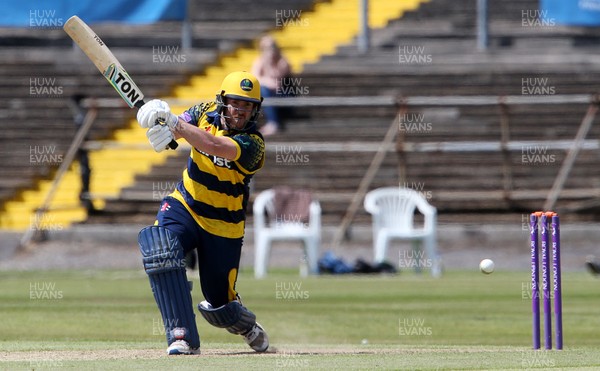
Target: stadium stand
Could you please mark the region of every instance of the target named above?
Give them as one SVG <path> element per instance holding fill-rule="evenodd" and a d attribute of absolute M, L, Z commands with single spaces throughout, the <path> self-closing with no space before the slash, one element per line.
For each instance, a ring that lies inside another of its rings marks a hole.
<path fill-rule="evenodd" d="M 64 154 L 75 132 L 70 115 L 66 109 L 65 99 L 74 92 L 86 91 L 98 98 L 114 98 L 114 91 L 103 81 L 89 61 L 78 50 L 72 51 L 71 42 L 61 29 L 3 29 L 0 41 L 5 47 L 2 51 L 3 71 L 7 77 L 7 89 L 3 89 L 7 109 L 4 117 L 26 122 L 19 129 L 26 125 L 35 129 L 32 140 L 31 132 L 15 129 L 17 133 L 1 138 L 10 150 L 11 161 L 5 162 L 15 168 L 15 178 L 20 182 L 8 181 L 2 182 L 3 212 L 0 224 L 4 227 L 24 228 L 30 222 L 30 205 L 40 204 L 57 164 L 45 162 L 30 162 L 30 152 L 38 148 Z M 187 59 L 181 63 L 153 63 L 154 47 L 178 47 L 180 43 L 181 24 L 166 22 L 144 26 L 127 26 L 116 24 L 94 24 L 95 29 L 111 47 L 114 53 L 132 74 L 147 96 L 152 97 L 167 96 L 171 86 L 179 84 L 193 72 L 201 71 L 209 64 L 216 64 L 218 54 L 226 54 L 256 39 L 266 28 L 267 23 L 272 24 L 272 15 L 258 11 L 261 7 L 270 8 L 276 6 L 274 1 L 259 1 L 253 9 L 261 17 L 242 17 L 239 12 L 234 12 L 234 17 L 225 29 L 202 9 L 191 9 L 194 33 L 192 44 L 194 49 L 179 52 Z M 101 108 L 90 139 L 118 139 L 120 133 L 114 129 L 123 128 L 123 118 L 133 118 L 133 113 L 124 107 L 120 109 Z M 55 203 L 57 208 L 76 208 L 78 183 L 76 177 L 63 182 L 67 189 L 59 194 Z M 60 89 L 60 94 L 30 94 L 30 86 L 39 75 L 40 83 Z M 301 9 L 312 5 L 312 1 L 298 0 L 289 5 Z M 222 8 L 220 2 L 211 2 L 210 6 L 216 14 Z M 21 134 L 24 139 L 16 144 L 10 139 Z M 102 179 L 102 184 L 117 183 L 114 179 Z M 82 220 L 81 210 L 75 210 L 76 218 Z M 66 193 L 68 200 L 59 196 Z M 114 163 L 109 165 L 115 170 Z"/>
<path fill-rule="evenodd" d="M 212 97 L 214 93 L 214 86 L 218 86 L 224 74 L 223 70 L 227 71 L 233 68 L 242 68 L 251 63 L 254 54 L 251 52 L 241 56 L 234 53 L 229 56 L 221 54 L 217 67 L 215 68 L 213 62 L 213 66 L 205 69 L 205 75 L 214 77 L 201 79 L 192 79 L 192 89 L 188 89 L 188 93 L 192 93 L 194 98 Z M 119 164 L 122 165 L 125 163 L 136 164 L 136 160 L 142 160 L 141 158 L 137 158 L 131 153 L 127 153 L 126 157 L 115 154 L 110 155 L 107 161 L 94 160 L 94 154 L 92 157 L 92 162 L 96 172 L 96 180 L 93 180 L 92 188 L 92 192 L 97 192 L 99 183 L 103 188 L 108 187 L 110 182 L 115 186 L 110 189 L 111 193 L 116 191 L 117 197 L 116 203 L 120 204 L 122 203 L 118 194 L 118 187 L 114 184 L 121 185 L 131 183 L 125 174 L 116 174 L 117 169 L 106 163 L 113 163 L 117 160 L 120 160 Z M 315 24 L 320 23 L 330 27 L 329 21 L 331 17 L 343 17 L 347 14 L 351 18 L 357 18 L 356 9 L 357 5 L 345 6 L 343 2 L 318 2 L 315 7 L 322 6 L 320 20 L 316 16 L 310 20 Z M 135 36 L 126 36 L 127 33 L 123 27 L 112 27 L 109 24 L 108 26 L 96 28 L 96 31 L 100 34 L 107 40 L 112 40 L 111 35 L 119 35 L 120 38 L 128 38 L 132 39 L 135 37 L 136 41 L 131 40 L 134 45 L 140 36 L 140 35 L 145 36 L 144 30 L 151 30 L 153 26 L 149 26 L 146 28 L 139 28 L 134 31 L 136 31 Z M 123 50 L 116 49 L 115 54 L 121 59 L 123 64 L 127 66 L 128 70 L 133 71 L 132 74 L 140 84 L 146 90 L 145 86 L 146 80 L 142 77 L 139 81 L 138 75 L 142 76 L 138 72 L 137 73 L 140 62 L 136 64 L 132 57 L 127 57 L 123 58 L 122 56 L 131 54 L 131 48 Z M 336 41 L 340 37 L 344 37 L 350 40 L 352 35 L 352 30 L 357 28 L 357 22 L 353 22 L 340 28 L 340 24 L 336 24 L 334 21 L 332 30 L 336 32 L 330 32 L 332 41 Z M 377 1 L 378 5 L 379 10 L 372 13 L 372 16 L 376 23 L 381 23 L 382 21 L 387 22 L 388 17 L 401 14 L 401 10 L 395 10 L 391 12 L 389 6 L 385 5 L 385 2 Z M 121 129 L 112 133 L 112 137 L 123 141 L 133 143 L 138 140 L 143 142 L 143 132 L 138 131 L 131 133 L 126 130 Z M 256 39 L 264 29 L 258 24 L 252 26 L 252 24 L 255 20 L 250 17 L 238 16 L 241 17 L 239 24 L 245 24 L 250 29 L 256 30 L 254 37 L 250 31 L 242 35 L 246 38 L 239 43 L 243 45 L 248 39 Z M 274 2 L 266 2 L 266 7 L 263 7 L 258 3 L 252 7 L 253 11 L 262 13 L 256 22 L 261 23 L 260 19 L 264 20 L 268 18 L 273 26 L 275 14 L 271 14 L 264 12 L 264 9 L 270 7 L 268 6 L 274 7 L 276 3 Z M 299 47 L 298 40 L 292 40 L 293 47 L 290 49 L 291 61 L 299 66 L 302 62 L 301 55 L 303 52 Z M 304 48 L 304 53 L 308 55 L 312 55 L 312 59 L 316 57 L 315 50 L 321 53 L 319 47 L 324 46 L 332 50 L 335 48 L 335 44 L 330 46 L 326 43 L 319 43 L 318 45 Z M 296 3 L 290 3 L 286 4 L 286 7 L 297 9 L 302 9 L 303 4 L 307 6 L 312 4 L 309 2 L 300 2 Z M 12 212 L 3 213 L 5 215 L 10 214 L 12 218 L 18 215 L 25 215 L 27 214 L 26 210 L 10 209 Z M 210 93 L 203 93 L 195 89 L 199 83 L 211 87 Z M 397 7 L 400 9 L 407 7 L 414 7 L 419 1 L 412 1 Z M 59 37 L 54 35 L 49 37 L 52 41 L 52 45 L 60 45 Z M 76 202 L 72 195 L 75 194 L 75 189 L 63 191 L 71 195 L 71 204 Z M 228 31 L 224 30 L 220 30 L 219 40 L 223 40 L 227 41 L 228 37 L 222 35 Z M 347 32 L 343 34 L 338 30 L 350 27 L 350 33 L 348 37 Z M 105 172 L 111 176 L 99 179 L 99 173 Z M 233 22 L 234 26 L 232 28 L 239 36 L 241 34 L 238 27 L 236 32 L 236 22 Z M 193 12 L 194 16 L 202 17 L 202 11 Z M 165 160 L 168 155 L 164 155 L 155 163 L 159 163 Z M 27 203 L 30 204 L 34 204 L 39 201 L 39 197 Z M 59 198 L 57 203 L 65 203 L 66 201 Z M 157 83 L 158 87 L 164 87 L 165 83 Z M 194 21 L 194 29 L 198 28 L 196 20 Z M 26 217 L 21 217 L 22 222 L 27 222 Z M 222 70 L 220 75 L 214 71 L 220 69 Z M 132 113 L 124 111 L 123 114 L 126 116 Z M 153 91 L 147 90 L 149 96 L 153 94 Z M 242 59 L 246 62 L 242 65 L 239 64 Z M 101 190 L 100 194 L 102 197 L 106 195 Z M 213 8 L 215 9 L 221 10 L 218 5 Z M 178 71 L 177 77 L 181 76 L 181 71 Z M 5 202 L 5 210 L 8 210 L 7 204 Z M 317 34 L 312 37 L 319 37 L 322 36 Z M 94 75 L 93 71 L 89 71 L 90 75 Z M 135 139 L 130 138 L 132 133 Z M 124 45 L 126 41 L 121 40 Z M 196 70 L 201 69 L 195 66 Z M 137 170 L 141 170 L 139 165 Z M 280 30 L 284 33 L 285 33 L 285 30 Z M 308 53 L 307 51 L 312 51 L 312 53 Z M 142 61 L 141 63 L 146 63 L 148 62 Z M 214 25 L 218 25 L 215 21 Z M 204 27 L 207 25 L 203 25 L 200 27 Z M 214 35 L 212 39 L 216 39 Z M 157 43 L 161 43 L 160 39 Z M 255 49 L 253 45 L 251 49 Z M 295 56 L 293 52 L 297 52 Z M 107 170 L 103 168 L 107 166 Z M 95 183 L 97 187 L 93 187 Z M 45 184 L 46 188 L 49 185 Z M 132 123 L 128 126 L 131 127 Z M 253 19 L 250 21 L 247 19 Z"/>
<path fill-rule="evenodd" d="M 489 52 L 479 52 L 475 46 L 475 9 L 451 2 L 432 1 L 373 35 L 375 48 L 366 55 L 360 55 L 353 46 L 339 48 L 336 54 L 306 68 L 303 73 L 303 83 L 311 87 L 311 95 L 337 95 L 341 96 L 393 94 L 404 96 L 454 96 L 523 95 L 523 79 L 544 81 L 545 86 L 552 89 L 546 94 L 595 94 L 598 65 L 591 62 L 598 46 L 593 44 L 597 30 L 556 27 L 544 28 L 522 26 L 522 10 L 537 9 L 537 2 L 490 2 L 490 21 L 491 46 Z M 495 220 L 515 220 L 523 212 L 541 207 L 565 157 L 564 148 L 559 149 L 544 141 L 572 140 L 586 111 L 588 104 L 532 104 L 507 107 L 508 138 L 512 141 L 540 141 L 506 153 L 502 151 L 474 151 L 469 143 L 484 141 L 500 143 L 503 134 L 499 105 L 453 107 L 411 106 L 408 113 L 418 123 L 418 114 L 431 129 L 411 130 L 405 129 L 401 136 L 405 143 L 467 142 L 463 149 L 455 152 L 434 151 L 422 152 L 407 150 L 401 154 L 396 166 L 403 165 L 407 176 L 404 180 L 399 178 L 400 171 L 394 171 L 394 153 L 390 153 L 373 186 L 377 188 L 379 182 L 391 184 L 399 183 L 422 190 L 439 209 L 441 222 L 453 220 L 475 221 L 485 217 Z M 558 205 L 564 209 L 594 206 L 586 201 L 598 196 L 597 187 L 599 174 L 595 165 L 598 148 L 581 151 Z M 333 117 L 363 117 L 363 126 L 388 125 L 376 119 L 394 115 L 388 110 L 374 110 L 370 116 L 364 108 L 350 109 L 344 108 L 312 111 L 314 115 Z M 432 58 L 430 63 L 402 63 L 398 54 L 406 56 L 411 52 Z M 366 167 L 360 155 L 348 153 L 354 160 L 359 175 Z M 597 138 L 600 129 L 594 126 L 587 138 Z M 508 160 L 509 178 L 503 178 L 505 160 Z M 357 175 L 349 189 L 356 189 L 359 179 Z M 335 195 L 340 198 L 344 191 L 336 187 Z M 336 209 L 330 204 L 324 203 L 324 210 Z M 542 156 L 531 155 L 531 151 L 543 152 Z M 509 181 L 508 193 L 502 188 Z M 340 124 L 338 133 L 347 130 Z M 353 134 L 355 127 L 350 126 L 348 132 Z"/>
<path fill-rule="evenodd" d="M 559 27 L 527 27 L 522 25 L 523 9 L 537 9 L 537 0 L 490 2 L 490 50 L 482 53 L 475 48 L 475 12 L 472 4 L 433 0 L 372 33 L 372 49 L 365 55 L 358 53 L 354 39 L 344 42 L 327 56 L 303 67 L 296 83 L 311 97 L 387 96 L 522 95 L 523 79 L 540 79 L 557 94 L 595 94 L 599 70 L 592 54 L 597 53 L 598 29 Z M 389 151 L 370 188 L 403 184 L 430 194 L 442 221 L 514 218 L 514 213 L 541 207 L 566 152 L 542 143 L 532 148 L 552 157 L 538 163 L 523 161 L 523 151 L 475 151 L 467 147 L 457 152 L 411 150 L 415 145 L 436 142 L 501 142 L 502 119 L 500 106 L 439 106 L 422 105 L 409 107 L 407 114 L 431 129 L 400 132 L 404 151 Z M 322 203 L 324 224 L 338 224 L 389 125 L 398 120 L 396 106 L 337 107 L 333 106 L 295 108 L 285 131 L 269 138 L 267 164 L 252 184 L 256 192 L 278 184 L 310 188 Z M 30 132 L 13 129 L 1 141 L 8 160 L 1 165 L 11 177 L 0 184 L 1 201 L 23 196 L 23 190 L 50 176 L 54 168 L 28 164 L 32 132 L 44 146 L 55 143 L 58 151 L 64 151 L 75 131 L 69 118 L 65 119 L 63 97 L 48 99 L 30 98 L 28 89 L 30 76 L 56 77 L 69 93 L 84 85 L 100 97 L 113 98 L 113 92 L 96 74 L 93 67 L 72 59 L 57 67 L 57 53 L 37 47 L 42 44 L 67 54 L 71 45 L 58 31 L 47 34 L 13 36 L 13 43 L 27 46 L 3 48 L 2 71 L 9 87 L 2 93 L 2 115 L 9 120 L 19 119 Z M 209 12 L 209 8 L 222 10 L 222 3 L 214 1 L 193 12 L 194 50 L 187 53 L 194 62 L 181 65 L 152 65 L 148 48 L 154 45 L 178 45 L 179 27 L 169 23 L 134 28 L 100 24 L 98 31 L 149 96 L 169 96 L 164 87 L 182 83 L 191 74 L 200 71 L 210 74 L 214 64 L 227 68 L 239 55 L 234 52 L 240 46 L 251 48 L 257 37 L 273 27 L 274 15 L 280 4 L 273 0 L 256 1 L 248 14 L 237 12 Z M 152 222 L 158 204 L 156 184 L 174 184 L 180 176 L 187 153 L 177 152 L 161 158 L 156 164 L 107 199 L 103 215 L 92 216 L 88 222 Z M 588 104 L 508 105 L 508 137 L 511 141 L 540 140 L 573 140 Z M 598 197 L 597 149 L 581 151 L 558 205 L 564 207 Z M 114 130 L 124 125 L 122 117 L 132 117 L 132 111 L 101 109 L 91 139 L 115 138 Z M 401 53 L 432 58 L 427 63 L 402 63 Z M 312 9 L 312 1 L 286 2 L 286 8 Z M 355 220 L 368 224 L 369 216 L 361 210 Z M 228 27 L 219 27 L 226 15 L 238 18 L 228 20 Z M 588 138 L 597 138 L 600 129 L 593 127 Z M 25 56 L 35 48 L 35 63 Z M 205 80 L 200 82 L 217 86 L 219 79 Z M 295 155 L 296 161 L 285 160 L 281 155 Z M 11 40 L 5 37 L 1 42 L 10 47 Z M 507 158 L 510 177 L 506 176 Z M 321 7 L 330 2 L 318 2 Z"/>
<path fill-rule="evenodd" d="M 374 47 L 367 55 L 360 55 L 354 45 L 339 48 L 335 54 L 305 68 L 302 83 L 310 87 L 311 96 L 339 96 L 396 94 L 402 96 L 488 96 L 523 95 L 523 81 L 542 81 L 550 91 L 546 94 L 595 94 L 598 65 L 592 62 L 597 51 L 597 29 L 561 27 L 523 27 L 523 11 L 537 9 L 537 2 L 490 2 L 490 49 L 486 52 L 477 51 L 475 43 L 475 12 L 470 5 L 444 1 L 431 1 L 372 35 Z M 440 211 L 440 221 L 477 221 L 485 217 L 496 221 L 518 219 L 523 212 L 541 207 L 565 157 L 564 148 L 554 148 L 551 141 L 572 141 L 589 104 L 534 104 L 506 106 L 507 136 L 510 141 L 541 141 L 510 151 L 474 151 L 469 144 L 457 152 L 422 152 L 407 150 L 403 153 L 390 153 L 371 187 L 402 183 L 425 192 Z M 470 143 L 484 141 L 500 143 L 502 136 L 501 106 L 494 105 L 453 107 L 411 106 L 407 114 L 431 127 L 424 130 L 405 130 L 400 137 L 407 143 L 465 142 Z M 328 140 L 350 140 L 361 129 L 375 127 L 380 139 L 394 114 L 392 109 L 333 107 L 325 109 L 310 108 L 311 117 L 319 117 L 318 129 L 328 126 L 322 137 Z M 317 184 L 323 192 L 323 210 L 339 213 L 344 210 L 350 199 L 349 193 L 355 190 L 371 156 L 360 152 L 350 152 L 334 157 L 324 171 L 330 182 L 304 181 L 304 185 Z M 557 207 L 564 208 L 592 208 L 593 202 L 585 202 L 598 196 L 597 144 L 593 149 L 580 152 Z M 284 182 L 286 170 L 271 161 L 257 182 L 257 188 L 263 187 L 261 180 L 272 180 L 264 174 L 278 174 Z M 411 51 L 432 59 L 426 63 L 402 63 L 398 54 L 410 55 Z M 295 167 L 293 183 L 304 173 L 311 179 L 318 165 L 311 163 L 310 169 Z M 332 156 L 325 152 L 310 154 L 312 162 L 324 162 Z M 289 138 L 308 140 L 304 133 L 293 132 Z M 593 127 L 587 138 L 597 138 L 600 128 Z M 335 167 L 340 161 L 339 157 L 346 157 L 351 165 Z M 400 179 L 399 165 L 405 169 L 406 179 Z M 364 220 L 364 214 L 359 214 L 357 220 Z M 541 156 L 531 155 L 537 150 Z M 363 148 L 372 143 L 373 137 Z"/>
<path fill-rule="evenodd" d="M 490 4 L 490 51 L 480 53 L 475 46 L 475 16 L 472 7 L 443 1 L 432 1 L 372 34 L 373 48 L 365 56 L 358 53 L 354 43 L 339 47 L 335 53 L 305 67 L 300 76 L 300 85 L 309 90 L 309 96 L 339 96 L 341 100 L 350 96 L 389 95 L 410 96 L 441 96 L 522 95 L 523 79 L 542 79 L 557 94 L 596 94 L 594 82 L 599 72 L 589 60 L 596 47 L 580 40 L 593 40 L 595 30 L 554 27 L 547 29 L 522 26 L 522 10 L 536 9 L 537 2 L 506 2 Z M 441 221 L 454 220 L 474 221 L 483 218 L 512 220 L 525 210 L 540 208 L 565 156 L 565 150 L 542 143 L 507 153 L 502 151 L 475 151 L 467 147 L 456 152 L 423 152 L 389 153 L 370 188 L 401 183 L 424 192 L 440 210 Z M 266 189 L 272 184 L 283 184 L 312 188 L 323 203 L 324 223 L 336 224 L 340 220 L 390 122 L 396 118 L 396 107 L 333 107 L 295 108 L 296 117 L 285 132 L 271 138 L 267 165 L 256 178 L 256 190 Z M 501 106 L 446 107 L 416 106 L 409 108 L 408 115 L 430 126 L 431 130 L 405 130 L 402 136 L 407 143 L 468 142 L 482 141 L 500 143 L 502 136 Z M 587 108 L 587 103 L 514 105 L 506 107 L 509 141 L 569 141 L 573 139 Z M 598 174 L 593 165 L 598 154 L 588 149 L 580 154 L 563 193 L 560 206 L 595 197 Z M 399 47 L 414 47 L 432 58 L 431 63 L 399 63 Z M 123 191 L 130 196 L 148 194 L 149 186 L 160 180 L 154 175 L 146 175 L 133 187 Z M 542 151 L 547 160 L 527 161 L 527 151 Z M 293 153 L 308 163 L 285 162 L 283 156 Z M 334 151 L 326 146 L 343 145 L 353 141 L 352 149 Z M 154 170 L 159 174 L 169 172 L 176 159 Z M 368 216 L 360 211 L 356 222 L 368 222 Z M 399 176 L 401 163 L 407 176 L 403 181 Z M 588 137 L 595 138 L 599 129 L 594 127 Z M 507 160 L 509 165 L 508 179 L 504 168 Z M 150 215 L 156 206 L 150 206 L 147 211 Z"/>

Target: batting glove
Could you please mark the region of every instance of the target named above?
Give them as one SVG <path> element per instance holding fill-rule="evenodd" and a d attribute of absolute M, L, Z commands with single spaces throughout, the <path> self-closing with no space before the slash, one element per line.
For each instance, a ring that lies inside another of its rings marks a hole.
<path fill-rule="evenodd" d="M 171 130 L 175 130 L 178 124 L 178 117 L 171 112 L 168 103 L 162 100 L 154 99 L 143 105 L 137 112 L 137 120 L 142 128 L 151 128 L 158 124 L 166 124 Z"/>
<path fill-rule="evenodd" d="M 148 129 L 146 135 L 150 143 L 156 152 L 161 152 L 166 149 L 168 145 L 174 138 L 174 137 L 169 127 L 165 125 L 156 125 Z"/>

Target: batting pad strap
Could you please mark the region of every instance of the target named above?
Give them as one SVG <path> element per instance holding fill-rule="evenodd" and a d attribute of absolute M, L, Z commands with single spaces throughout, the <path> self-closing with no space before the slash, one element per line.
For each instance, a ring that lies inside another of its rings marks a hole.
<path fill-rule="evenodd" d="M 243 306 L 238 301 L 234 301 L 214 309 L 211 304 L 206 301 L 202 301 L 198 306 L 198 308 L 203 317 L 212 325 L 220 328 L 224 328 L 231 333 L 236 334 L 242 334 L 247 332 L 255 326 L 256 322 L 256 317 L 253 313 Z"/>

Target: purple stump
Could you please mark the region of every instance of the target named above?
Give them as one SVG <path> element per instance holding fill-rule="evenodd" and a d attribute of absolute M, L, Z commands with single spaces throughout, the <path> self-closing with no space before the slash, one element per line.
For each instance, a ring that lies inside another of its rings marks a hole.
<path fill-rule="evenodd" d="M 530 216 L 530 236 L 531 244 L 530 242 L 531 254 L 531 287 L 532 307 L 533 329 L 532 327 L 533 345 L 533 349 L 540 349 L 540 318 L 539 295 L 539 272 L 538 249 L 538 219 L 534 212 Z"/>
<path fill-rule="evenodd" d="M 552 349 L 552 332 L 551 309 L 550 270 L 549 238 L 550 236 L 548 229 L 549 225 L 547 215 L 543 213 L 540 220 L 541 232 L 542 278 L 543 305 L 544 319 L 544 329 L 545 349 Z"/>
<path fill-rule="evenodd" d="M 554 303 L 555 320 L 556 342 L 556 349 L 563 349 L 562 316 L 562 299 L 561 276 L 560 245 L 560 224 L 558 215 L 554 214 L 552 217 L 552 253 L 553 275 Z"/>

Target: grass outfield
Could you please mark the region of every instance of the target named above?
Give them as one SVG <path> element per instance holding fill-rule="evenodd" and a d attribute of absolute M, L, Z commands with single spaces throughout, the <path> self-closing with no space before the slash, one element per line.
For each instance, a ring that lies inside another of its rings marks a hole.
<path fill-rule="evenodd" d="M 45 272 L 0 272 L 0 369 L 167 369 L 231 368 L 246 369 L 474 369 L 534 369 L 600 367 L 598 348 L 600 281 L 583 272 L 563 272 L 564 351 L 531 351 L 531 304 L 528 272 L 496 272 L 488 276 L 475 271 L 449 272 L 440 280 L 407 272 L 395 277 L 379 276 L 327 276 L 301 279 L 295 271 L 277 271 L 264 280 L 254 280 L 249 272 L 243 272 L 238 281 L 238 289 L 248 307 L 253 310 L 270 335 L 272 350 L 265 354 L 256 354 L 245 345 L 241 338 L 209 325 L 197 314 L 202 344 L 202 356 L 166 357 L 163 326 L 143 271 L 89 271 Z M 200 302 L 201 296 L 197 278 L 194 273 L 194 302 Z"/>

